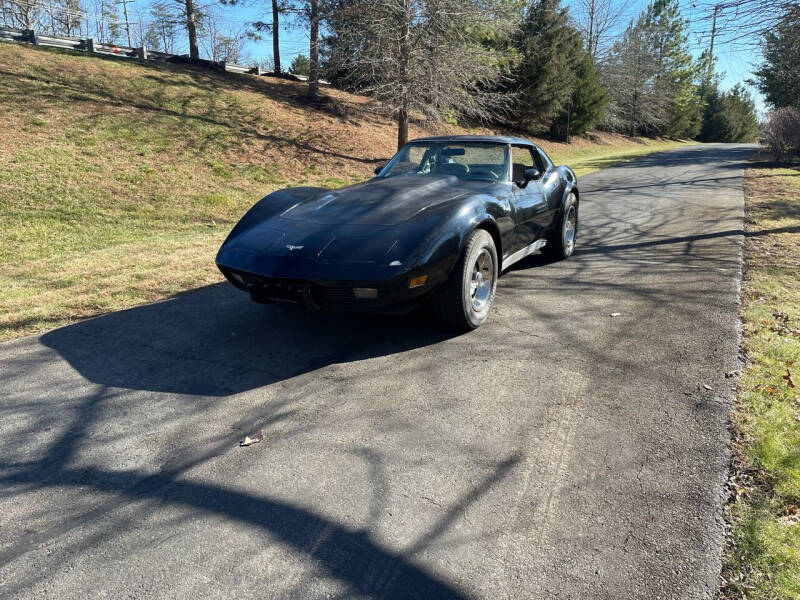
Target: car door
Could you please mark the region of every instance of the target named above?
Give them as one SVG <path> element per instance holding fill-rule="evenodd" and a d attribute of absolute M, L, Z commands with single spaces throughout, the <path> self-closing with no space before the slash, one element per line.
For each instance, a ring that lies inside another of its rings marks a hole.
<path fill-rule="evenodd" d="M 519 250 L 531 244 L 544 234 L 544 229 L 547 225 L 546 221 L 551 209 L 541 185 L 541 178 L 524 183 L 523 173 L 526 168 L 540 168 L 534 148 L 527 146 L 520 146 L 512 145 L 512 164 L 513 194 L 512 201 L 515 215 L 514 240 L 511 252 Z"/>
<path fill-rule="evenodd" d="M 540 172 L 543 174 L 539 180 L 541 190 L 544 196 L 547 205 L 547 209 L 541 216 L 541 227 L 546 230 L 550 228 L 561 205 L 561 200 L 565 189 L 566 183 L 560 175 L 557 169 L 544 151 L 537 147 L 533 150 Z"/>

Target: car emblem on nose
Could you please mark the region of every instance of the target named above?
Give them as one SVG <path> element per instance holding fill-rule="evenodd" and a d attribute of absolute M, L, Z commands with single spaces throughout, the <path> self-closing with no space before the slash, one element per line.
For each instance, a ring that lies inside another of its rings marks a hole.
<path fill-rule="evenodd" d="M 290 251 L 299 250 L 304 248 L 304 246 L 302 245 L 293 245 L 289 244 L 285 247 Z"/>

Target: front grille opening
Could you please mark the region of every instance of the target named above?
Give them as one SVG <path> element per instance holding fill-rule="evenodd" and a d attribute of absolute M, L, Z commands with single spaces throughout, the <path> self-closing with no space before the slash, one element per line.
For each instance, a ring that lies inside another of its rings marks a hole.
<path fill-rule="evenodd" d="M 354 288 L 360 291 L 356 294 L 353 287 L 347 286 L 331 286 L 321 285 L 302 280 L 287 279 L 266 277 L 242 271 L 226 268 L 223 272 L 230 281 L 239 287 L 248 291 L 254 300 L 267 303 L 278 302 L 295 303 L 300 304 L 304 303 L 304 294 L 308 293 L 313 303 L 323 309 L 341 310 L 362 308 L 375 304 L 381 292 L 375 288 Z"/>

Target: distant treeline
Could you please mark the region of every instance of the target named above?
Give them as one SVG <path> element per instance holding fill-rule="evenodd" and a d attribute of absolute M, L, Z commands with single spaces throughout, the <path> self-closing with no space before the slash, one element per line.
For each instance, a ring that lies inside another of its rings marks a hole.
<path fill-rule="evenodd" d="M 210 4 L 196 5 L 196 0 L 154 0 L 129 28 L 120 21 L 118 4 L 101 0 L 47 0 L 65 4 L 63 14 L 41 0 L 0 0 L 0 13 L 5 24 L 25 28 L 60 29 L 60 33 L 90 33 L 90 28 L 104 41 L 133 35 L 132 43 L 171 53 L 188 46 L 190 56 L 246 63 L 245 40 L 272 37 L 273 55 L 259 66 L 281 72 L 278 38 L 281 29 L 291 26 L 309 30 L 309 55 L 295 56 L 290 70 L 309 77 L 309 95 L 317 95 L 317 80 L 322 76 L 338 87 L 373 97 L 391 110 L 398 123 L 398 144 L 406 140 L 409 120 L 415 116 L 448 121 L 468 120 L 565 139 L 597 127 L 629 134 L 699 139 L 705 141 L 750 141 L 757 137 L 758 125 L 753 99 L 742 84 L 723 92 L 710 45 L 694 60 L 689 45 L 688 23 L 680 11 L 679 0 L 655 0 L 626 24 L 625 5 L 617 0 L 577 0 L 571 12 L 557 0 L 272 0 L 264 5 L 265 18 L 233 29 Z M 779 11 L 781 25 L 766 32 L 764 61 L 755 76 L 770 105 L 777 108 L 799 100 L 798 88 L 783 89 L 786 72 L 797 80 L 798 63 L 785 60 L 787 53 L 797 53 L 797 8 L 791 3 Z M 234 4 L 237 0 L 220 0 L 220 4 Z"/>

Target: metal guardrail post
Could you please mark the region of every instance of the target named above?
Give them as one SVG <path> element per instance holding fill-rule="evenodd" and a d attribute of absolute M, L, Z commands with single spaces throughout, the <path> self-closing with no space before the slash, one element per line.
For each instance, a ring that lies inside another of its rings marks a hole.
<path fill-rule="evenodd" d="M 87 51 L 90 53 L 95 53 L 96 51 L 94 38 L 87 38 L 86 42 L 87 46 Z"/>
<path fill-rule="evenodd" d="M 27 30 L 23 30 L 24 34 L 27 35 L 28 39 L 29 39 L 31 44 L 36 45 L 38 45 L 38 39 L 36 33 L 33 29 L 29 29 Z"/>
<path fill-rule="evenodd" d="M 146 46 L 143 43 L 143 46 L 137 49 L 138 58 L 142 60 L 147 60 L 148 58 L 148 54 Z"/>

